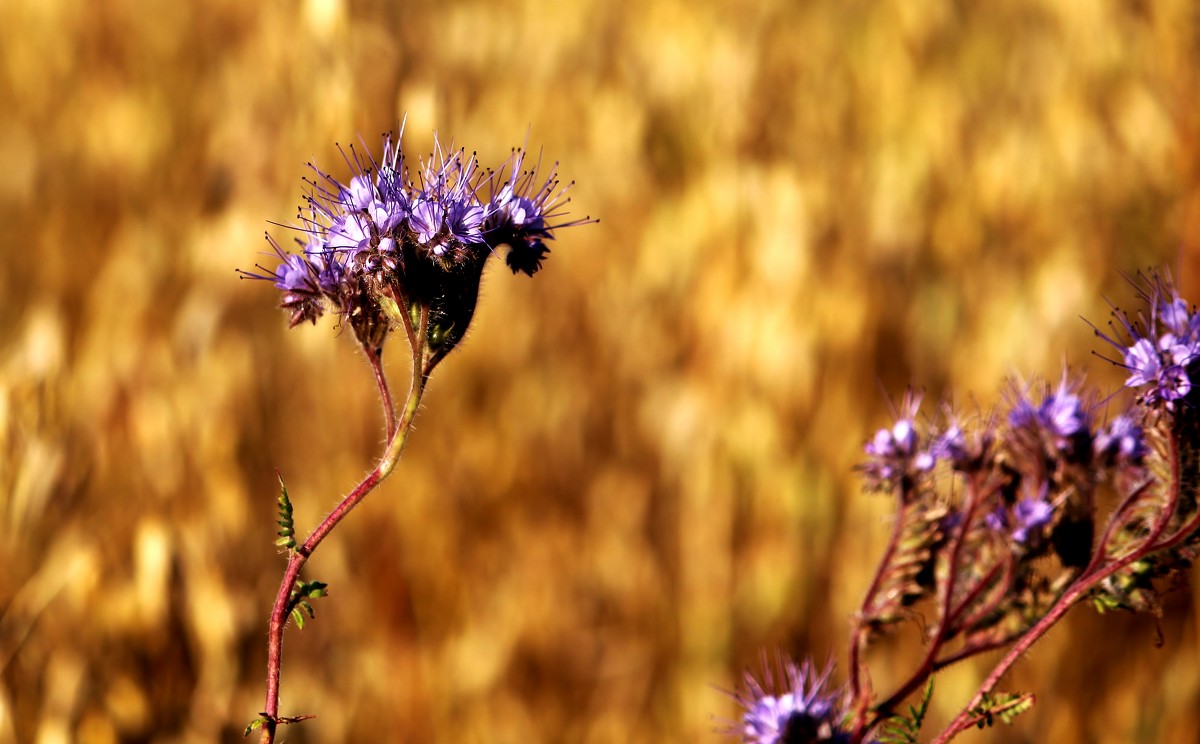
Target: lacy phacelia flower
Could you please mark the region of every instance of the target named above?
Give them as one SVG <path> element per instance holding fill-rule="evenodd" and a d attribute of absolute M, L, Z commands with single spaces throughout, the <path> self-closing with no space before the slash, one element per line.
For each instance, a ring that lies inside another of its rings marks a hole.
<path fill-rule="evenodd" d="M 1006 532 L 1015 543 L 1025 549 L 1037 547 L 1041 542 L 1047 528 L 1053 520 L 1055 512 L 1053 504 L 1049 502 L 1044 491 L 1037 496 L 1026 496 L 1017 501 L 1010 510 L 1001 504 L 985 516 L 984 521 L 987 527 L 997 532 Z"/>
<path fill-rule="evenodd" d="M 920 404 L 920 397 L 911 395 L 906 398 L 900 415 L 891 427 L 881 429 L 863 446 L 868 458 L 861 468 L 871 485 L 880 488 L 890 488 L 906 476 L 914 476 L 931 471 L 937 462 L 934 452 L 927 448 L 922 448 L 922 439 L 917 431 L 915 416 Z"/>
<path fill-rule="evenodd" d="M 750 672 L 745 675 L 746 692 L 733 695 L 744 710 L 740 722 L 726 732 L 740 737 L 745 744 L 813 744 L 829 742 L 849 742 L 849 735 L 839 729 L 842 716 L 839 691 L 825 689 L 833 670 L 831 663 L 818 675 L 810 661 L 798 665 L 780 655 L 774 670 L 766 662 L 761 683 Z"/>
<path fill-rule="evenodd" d="M 517 149 L 498 171 L 480 169 L 475 158 L 462 150 L 446 151 L 437 143 L 431 156 L 410 171 L 397 141 L 386 135 L 380 160 L 350 148 L 346 159 L 356 171 L 347 185 L 310 164 L 316 175 L 296 226 L 304 235 L 298 252 L 287 252 L 268 234 L 268 240 L 281 262 L 277 269 L 241 273 L 246 277 L 269 280 L 284 293 L 281 306 L 291 311 L 291 326 L 315 320 L 329 308 L 340 314 L 363 344 L 378 350 L 391 329 L 423 307 L 429 311 L 428 341 L 435 350 L 435 361 L 450 350 L 463 336 L 473 314 L 485 260 L 502 246 L 508 246 L 507 264 L 515 271 L 537 272 L 557 229 L 593 221 L 588 218 L 564 221 L 567 188 L 556 179 L 556 163 L 540 174 L 540 167 L 524 171 L 525 153 Z"/>
<path fill-rule="evenodd" d="M 1142 401 L 1149 406 L 1160 405 L 1170 410 L 1177 401 L 1188 396 L 1192 389 L 1190 366 L 1200 357 L 1200 316 L 1181 299 L 1169 278 L 1158 274 L 1139 275 L 1138 294 L 1148 309 L 1132 317 L 1114 307 L 1113 315 L 1115 322 L 1109 321 L 1114 334 L 1107 335 L 1096 329 L 1097 334 L 1121 352 L 1121 360 L 1110 360 L 1129 371 L 1125 386 L 1141 391 Z"/>
<path fill-rule="evenodd" d="M 1116 417 L 1103 429 L 1098 432 L 1094 441 L 1094 449 L 1097 459 L 1108 465 L 1125 465 L 1140 466 L 1149 452 L 1143 429 L 1126 414 L 1121 414 Z"/>
<path fill-rule="evenodd" d="M 1074 393 L 1071 383 L 1064 377 L 1056 390 L 1046 392 L 1040 404 L 1035 404 L 1026 394 L 1019 392 L 1009 414 L 1009 424 L 1018 440 L 1029 438 L 1040 441 L 1049 454 L 1064 457 L 1069 460 L 1084 461 L 1091 455 L 1091 441 L 1090 416 L 1080 397 Z"/>

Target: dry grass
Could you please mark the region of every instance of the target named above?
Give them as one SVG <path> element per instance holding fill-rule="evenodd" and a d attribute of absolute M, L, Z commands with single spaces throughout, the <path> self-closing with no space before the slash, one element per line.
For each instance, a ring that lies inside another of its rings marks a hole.
<path fill-rule="evenodd" d="M 864 441 L 908 383 L 988 404 L 1006 374 L 1057 376 L 1064 358 L 1112 387 L 1081 316 L 1105 318 L 1102 296 L 1129 297 L 1117 273 L 1164 263 L 1179 268 L 1193 300 L 1200 285 L 1196 197 L 1200 171 L 1200 25 L 1190 2 L 837 2 L 634 0 L 443 2 L 163 3 L 8 0 L 0 37 L 0 293 L 0 742 L 234 741 L 262 704 L 267 612 L 284 564 L 272 549 L 276 466 L 288 478 L 301 525 L 312 526 L 379 454 L 383 431 L 366 364 L 329 323 L 289 332 L 269 287 L 234 277 L 255 261 L 266 220 L 293 215 L 307 158 L 338 166 L 334 141 L 375 138 L 408 112 L 408 147 L 424 151 L 435 128 L 495 163 L 528 136 L 577 181 L 574 206 L 602 224 L 563 232 L 545 272 L 529 282 L 493 266 L 471 337 L 438 372 L 401 469 L 316 555 L 309 572 L 333 587 L 313 626 L 288 635 L 282 710 L 320 716 L 286 732 L 288 742 L 719 742 L 712 727 L 734 711 L 721 692 L 764 646 L 844 658 L 844 631 L 886 530 L 887 500 L 861 495 L 852 468 Z M 1160 651 L 1149 619 L 1076 613 L 1018 671 L 1012 685 L 1039 691 L 1040 705 L 1013 729 L 966 736 L 965 741 L 1195 741 L 1199 735 L 1196 613 L 1186 590 L 1169 600 Z M 966 667 L 943 678 L 941 719 L 963 701 L 980 670 Z M 890 645 L 871 656 L 880 687 L 901 671 L 906 654 Z"/>

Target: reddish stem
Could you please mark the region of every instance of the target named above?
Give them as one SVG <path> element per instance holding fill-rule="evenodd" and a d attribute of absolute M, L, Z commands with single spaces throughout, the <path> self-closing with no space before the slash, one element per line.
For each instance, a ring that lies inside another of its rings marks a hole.
<path fill-rule="evenodd" d="M 1021 636 L 985 680 L 969 703 L 933 743 L 943 744 L 971 726 L 977 717 L 971 712 L 981 704 L 985 695 L 990 693 L 1008 671 L 1048 629 L 1057 623 L 1073 605 L 1083 598 L 1098 584 L 1135 561 L 1160 550 L 1171 547 L 1186 537 L 1185 531 L 1200 523 L 1200 514 L 1194 517 L 1182 528 L 1164 541 L 1158 542 L 1173 515 L 1179 499 L 1180 479 L 1180 467 L 1177 441 L 1170 438 L 1169 455 L 1171 479 L 1167 501 L 1152 529 L 1139 547 L 1099 569 L 1100 561 L 1095 561 L 1081 574 L 1038 622 Z M 1103 552 L 1106 546 L 1102 543 L 1096 550 Z"/>
<path fill-rule="evenodd" d="M 953 596 L 959 570 L 963 544 L 978 505 L 985 499 L 979 495 L 981 487 L 978 478 L 972 478 L 969 483 L 960 527 L 953 536 L 947 558 L 947 574 L 940 599 L 939 622 L 924 657 L 911 677 L 889 697 L 875 708 L 876 714 L 872 723 L 855 729 L 855 737 L 861 737 L 863 733 L 880 720 L 889 716 L 892 708 L 921 686 L 936 667 L 936 660 L 949 631 L 954 627 L 958 618 L 994 576 L 996 567 L 982 578 L 961 602 L 954 606 Z"/>
<path fill-rule="evenodd" d="M 413 350 L 412 379 L 409 393 L 401 419 L 396 422 L 394 407 L 378 353 L 364 347 L 373 369 L 380 392 L 389 434 L 386 450 L 374 470 L 361 481 L 313 531 L 303 543 L 292 551 L 271 612 L 269 624 L 267 689 L 260 744 L 273 744 L 278 725 L 299 720 L 308 716 L 282 718 L 278 715 L 283 636 L 290 610 L 291 596 L 302 568 L 322 541 L 345 517 L 356 506 L 393 471 L 405 445 L 432 367 L 427 364 L 429 350 L 424 341 L 428 325 L 428 309 L 423 309 L 415 329 L 406 317 L 405 324 Z"/>
<path fill-rule="evenodd" d="M 865 620 L 869 614 L 876 594 L 879 590 L 886 572 L 896 551 L 904 524 L 905 511 L 908 504 L 909 484 L 905 482 L 900 485 L 897 495 L 899 506 L 897 515 L 885 550 L 862 602 L 857 624 L 852 634 L 848 654 L 848 666 L 850 693 L 854 708 L 854 724 L 851 731 L 856 732 L 855 739 L 862 730 L 866 721 L 871 695 L 864 693 L 860 655 L 870 629 Z"/>

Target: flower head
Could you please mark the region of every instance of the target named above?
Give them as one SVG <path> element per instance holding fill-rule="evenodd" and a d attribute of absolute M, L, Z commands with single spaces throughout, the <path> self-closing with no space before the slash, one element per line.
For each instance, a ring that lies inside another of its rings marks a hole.
<path fill-rule="evenodd" d="M 1192 388 L 1191 378 L 1193 362 L 1200 358 L 1200 316 L 1181 299 L 1169 276 L 1154 273 L 1149 275 L 1138 274 L 1138 293 L 1146 309 L 1132 316 L 1114 307 L 1110 335 L 1095 329 L 1098 335 L 1121 352 L 1121 360 L 1112 360 L 1129 371 L 1125 386 L 1138 391 L 1143 404 L 1172 410 L 1176 402 L 1188 396 Z"/>
<path fill-rule="evenodd" d="M 491 181 L 485 230 L 493 244 L 509 246 L 506 262 L 514 274 L 521 271 L 531 276 L 541 268 L 541 263 L 549 252 L 546 241 L 553 239 L 555 229 L 580 224 L 588 220 L 561 221 L 566 213 L 562 209 L 570 200 L 563 197 L 574 182 L 562 185 L 557 177 L 557 162 L 543 173 L 540 157 L 531 169 L 525 169 L 526 152 L 522 149 L 516 149 L 506 164 Z"/>
<path fill-rule="evenodd" d="M 1140 466 L 1149 452 L 1143 429 L 1127 414 L 1119 414 L 1107 426 L 1098 432 L 1094 441 L 1095 454 L 1099 460 L 1108 464 Z"/>
<path fill-rule="evenodd" d="M 995 509 L 985 515 L 984 522 L 988 528 L 996 532 L 1007 534 L 1021 551 L 1033 550 L 1042 545 L 1048 527 L 1054 519 L 1055 511 L 1054 505 L 1047 499 L 1046 489 L 1044 484 L 1039 494 L 1024 496 L 1009 508 L 1002 503 L 998 504 Z"/>
<path fill-rule="evenodd" d="M 556 178 L 556 165 L 540 176 L 540 168 L 521 170 L 525 155 L 519 149 L 499 171 L 480 169 L 474 156 L 436 144 L 431 155 L 410 170 L 398 143 L 386 134 L 379 160 L 352 147 L 343 151 L 355 173 L 345 184 L 310 163 L 315 175 L 295 229 L 304 234 L 295 253 L 287 251 L 267 236 L 280 262 L 278 268 L 242 273 L 244 277 L 271 280 L 283 293 L 282 306 L 292 311 L 292 325 L 314 320 L 330 308 L 349 322 L 360 342 L 378 348 L 394 326 L 427 310 L 429 321 L 425 342 L 436 349 L 434 362 L 460 341 L 472 317 L 485 260 L 504 244 L 509 246 L 508 266 L 531 275 L 539 269 L 557 229 L 591 222 L 589 218 L 564 221 L 565 190 Z"/>
<path fill-rule="evenodd" d="M 893 425 L 879 430 L 864 446 L 868 459 L 861 467 L 872 486 L 885 488 L 897 483 L 903 478 L 930 472 L 936 464 L 936 450 L 929 447 L 918 431 L 915 417 L 921 401 L 921 396 L 909 394 L 901 407 L 901 411 Z"/>
<path fill-rule="evenodd" d="M 1040 402 L 1035 402 L 1027 391 L 1017 390 L 1009 415 L 1009 424 L 1016 440 L 1028 444 L 1027 448 L 1040 449 L 1055 459 L 1061 458 L 1073 462 L 1086 462 L 1091 454 L 1091 415 L 1076 390 L 1076 386 L 1065 374 L 1056 389 L 1045 391 Z"/>
<path fill-rule="evenodd" d="M 744 710 L 739 723 L 729 728 L 728 733 L 739 736 L 745 744 L 812 744 L 828 742 L 848 742 L 851 737 L 840 729 L 842 714 L 840 691 L 826 689 L 834 667 L 831 662 L 819 675 L 809 660 L 798 665 L 779 654 L 774 669 L 764 660 L 764 670 L 761 682 L 748 672 L 745 676 L 745 691 L 733 696 Z"/>

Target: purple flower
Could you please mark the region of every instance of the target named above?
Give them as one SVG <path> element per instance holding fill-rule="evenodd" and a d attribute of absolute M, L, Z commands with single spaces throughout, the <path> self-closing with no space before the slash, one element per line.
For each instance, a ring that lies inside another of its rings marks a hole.
<path fill-rule="evenodd" d="M 1097 433 L 1094 443 L 1095 452 L 1097 457 L 1111 464 L 1141 465 L 1144 459 L 1149 453 L 1142 428 L 1125 413 L 1114 418 L 1109 425 Z"/>
<path fill-rule="evenodd" d="M 342 192 L 342 200 L 348 210 L 363 210 L 376 201 L 376 190 L 372 179 L 367 173 L 352 177 L 348 186 Z"/>
<path fill-rule="evenodd" d="M 1159 322 L 1172 334 L 1189 345 L 1194 344 L 1200 334 L 1200 315 L 1190 309 L 1185 301 L 1181 299 L 1174 287 L 1164 287 L 1160 294 L 1166 295 L 1160 299 L 1156 308 Z"/>
<path fill-rule="evenodd" d="M 1178 343 L 1174 334 L 1168 333 L 1160 337 L 1157 346 L 1146 338 L 1138 339 L 1125 350 L 1124 361 L 1130 372 L 1125 384 L 1132 388 L 1151 386 L 1144 396 L 1149 405 L 1161 400 L 1170 403 L 1186 396 L 1190 391 L 1191 383 L 1185 367 L 1197 353 L 1190 346 Z"/>
<path fill-rule="evenodd" d="M 890 487 L 905 476 L 926 473 L 932 470 L 937 462 L 933 449 L 920 449 L 920 439 L 916 430 L 915 415 L 920 403 L 920 397 L 911 395 L 906 398 L 901 415 L 891 427 L 881 429 L 863 447 L 869 459 L 860 467 L 874 487 Z"/>
<path fill-rule="evenodd" d="M 1054 518 L 1054 507 L 1047 499 L 1044 491 L 1037 496 L 1024 496 L 1010 509 L 1003 504 L 999 504 L 990 512 L 984 516 L 984 524 L 990 529 L 996 532 L 1007 533 L 1017 545 L 1024 547 L 1034 547 L 1040 543 L 1045 528 Z"/>
<path fill-rule="evenodd" d="M 479 169 L 474 155 L 466 156 L 463 150 L 445 150 L 436 140 L 433 152 L 410 172 L 397 141 L 387 134 L 380 161 L 352 147 L 342 151 L 354 172 L 346 184 L 310 164 L 315 174 L 295 228 L 305 234 L 302 252 L 289 253 L 267 236 L 280 261 L 279 268 L 241 273 L 243 277 L 270 280 L 285 294 L 281 305 L 293 312 L 293 324 L 318 317 L 327 303 L 352 325 L 360 341 L 379 347 L 397 321 L 397 308 L 426 308 L 429 312 L 427 343 L 437 348 L 433 364 L 461 339 L 473 315 L 485 262 L 503 243 L 511 246 L 507 264 L 532 276 L 548 252 L 545 244 L 558 228 L 587 223 L 590 219 L 564 221 L 558 207 L 567 204 L 552 167 L 544 180 L 534 172 L 520 171 L 524 156 L 519 149 L 499 171 Z"/>
<path fill-rule="evenodd" d="M 1173 408 L 1174 402 L 1188 396 L 1191 390 L 1189 367 L 1200 355 L 1200 317 L 1179 296 L 1169 277 L 1156 274 L 1138 275 L 1138 293 L 1148 309 L 1133 317 L 1114 307 L 1111 336 L 1096 329 L 1096 334 L 1121 351 L 1121 361 L 1110 360 L 1126 368 L 1129 373 L 1125 386 L 1142 391 L 1140 401 L 1149 406 L 1161 405 L 1168 410 Z"/>
<path fill-rule="evenodd" d="M 445 211 L 440 204 L 430 199 L 423 199 L 415 206 L 409 219 L 410 226 L 416 235 L 417 241 L 421 244 L 428 244 L 434 241 L 440 235 L 444 222 Z M 431 249 L 437 254 L 444 252 L 444 246 L 435 246 Z"/>
<path fill-rule="evenodd" d="M 317 272 L 304 256 L 295 254 L 283 254 L 282 262 L 275 273 L 275 286 L 288 293 L 319 295 L 319 289 L 317 281 Z"/>
<path fill-rule="evenodd" d="M 841 717 L 840 692 L 825 689 L 834 668 L 830 663 L 819 675 L 808 660 L 799 665 L 779 655 L 774 671 L 765 660 L 762 682 L 749 673 L 745 675 L 745 692 L 733 696 L 744 710 L 739 724 L 729 729 L 727 733 L 740 736 L 744 744 L 778 744 L 830 742 L 849 742 L 849 734 L 839 729 Z"/>
<path fill-rule="evenodd" d="M 1088 427 L 1088 414 L 1082 405 L 1079 397 L 1071 392 L 1070 386 L 1065 378 L 1056 390 L 1046 395 L 1040 404 L 1035 406 L 1032 400 L 1022 395 L 1015 403 L 1009 417 L 1010 424 L 1015 428 L 1040 428 L 1056 438 L 1063 439 L 1073 437 Z"/>
<path fill-rule="evenodd" d="M 445 218 L 451 237 L 463 243 L 484 243 L 485 239 L 482 232 L 486 211 L 483 205 L 466 201 L 456 201 L 451 203 Z"/>
<path fill-rule="evenodd" d="M 1086 461 L 1091 455 L 1091 431 L 1090 414 L 1080 397 L 1074 392 L 1075 386 L 1065 374 L 1056 389 L 1046 392 L 1040 403 L 1036 403 L 1024 392 L 1018 391 L 1008 418 L 1016 441 L 1024 443 L 1035 451 L 1039 449 L 1056 458 L 1060 457 L 1077 462 Z"/>
<path fill-rule="evenodd" d="M 489 209 L 484 228 L 492 245 L 508 245 L 510 249 L 505 261 L 514 273 L 523 272 L 531 276 L 539 270 L 545 257 L 550 251 L 545 241 L 553 239 L 555 229 L 591 222 L 590 218 L 565 222 L 557 221 L 566 213 L 557 209 L 570 202 L 564 195 L 572 184 L 561 185 L 557 177 L 557 163 L 553 164 L 546 175 L 542 177 L 540 160 L 532 170 L 522 170 L 526 154 L 524 150 L 517 149 L 501 172 L 490 182 L 492 187 L 488 201 Z M 506 168 L 508 177 L 501 176 Z"/>
<path fill-rule="evenodd" d="M 1037 497 L 1024 497 L 1013 508 L 1013 524 L 1012 537 L 1018 544 L 1027 545 L 1039 539 L 1043 530 L 1052 520 L 1054 513 L 1053 507 L 1043 494 Z"/>
<path fill-rule="evenodd" d="M 1079 397 L 1070 393 L 1064 382 L 1055 393 L 1046 397 L 1039 409 L 1039 416 L 1046 429 L 1055 436 L 1064 439 L 1074 436 L 1087 427 L 1088 423 L 1088 416 L 1081 404 Z"/>

